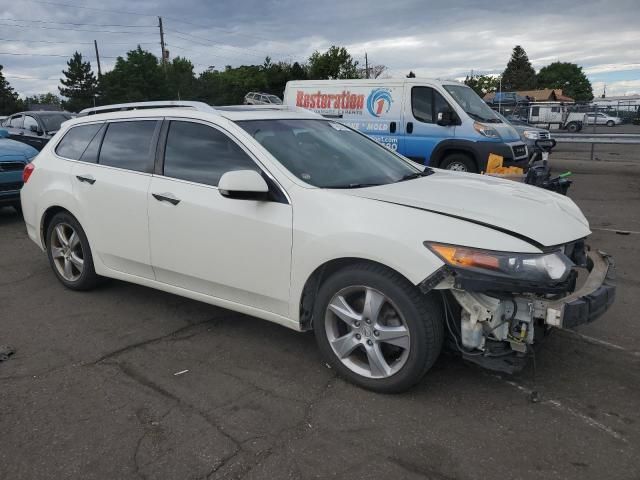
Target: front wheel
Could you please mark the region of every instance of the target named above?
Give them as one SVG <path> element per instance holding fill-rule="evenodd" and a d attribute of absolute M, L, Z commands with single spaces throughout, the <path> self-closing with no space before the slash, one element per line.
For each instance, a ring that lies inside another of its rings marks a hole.
<path fill-rule="evenodd" d="M 615 122 L 610 120 L 611 121 L 607 121 L 606 125 L 609 127 L 613 127 L 615 126 Z"/>
<path fill-rule="evenodd" d="M 319 348 L 330 365 L 344 378 L 364 388 L 383 393 L 394 393 L 403 391 L 416 384 L 433 364 L 441 351 L 443 339 L 443 318 L 440 303 L 429 296 L 424 295 L 402 276 L 380 265 L 362 263 L 340 270 L 327 279 L 320 288 L 314 307 L 314 331 Z"/>
<path fill-rule="evenodd" d="M 567 128 L 568 132 L 573 133 L 577 133 L 579 130 L 579 125 L 576 123 L 572 122 L 567 125 Z"/>
<path fill-rule="evenodd" d="M 98 282 L 99 278 L 95 271 L 91 252 L 88 241 L 84 232 L 78 221 L 71 214 L 64 212 L 60 212 L 55 215 L 49 224 L 46 234 L 46 242 L 49 261 L 54 272 L 60 281 L 65 287 L 75 290 L 87 290 L 95 287 Z"/>
<path fill-rule="evenodd" d="M 474 173 L 478 173 L 478 169 L 474 161 L 468 156 L 464 154 L 455 153 L 445 157 L 441 164 L 441 168 L 449 170 L 467 172 Z"/>

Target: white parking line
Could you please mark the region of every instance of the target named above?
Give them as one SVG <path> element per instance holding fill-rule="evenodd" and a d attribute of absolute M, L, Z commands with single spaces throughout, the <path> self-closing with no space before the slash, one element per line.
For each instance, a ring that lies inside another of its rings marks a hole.
<path fill-rule="evenodd" d="M 559 400 L 551 399 L 541 401 L 538 403 L 545 405 L 549 405 L 557 410 L 568 414 L 580 420 L 586 424 L 601 431 L 618 440 L 628 443 L 624 437 L 611 428 L 576 410 L 563 404 Z M 532 390 L 514 381 L 506 379 L 498 375 L 488 374 L 493 377 L 497 378 L 522 392 L 528 396 L 531 396 L 533 392 Z"/>
<path fill-rule="evenodd" d="M 635 234 L 640 234 L 640 231 L 627 230 L 621 229 L 601 228 L 592 227 L 591 230 L 594 231 L 604 231 L 617 233 L 622 235 Z"/>
<path fill-rule="evenodd" d="M 632 351 L 627 349 L 626 348 L 616 344 L 603 340 L 589 336 L 574 331 L 568 330 L 563 330 L 566 332 L 573 335 L 578 337 L 590 343 L 598 344 L 609 348 L 627 353 L 634 356 L 640 356 L 640 352 L 636 351 Z"/>

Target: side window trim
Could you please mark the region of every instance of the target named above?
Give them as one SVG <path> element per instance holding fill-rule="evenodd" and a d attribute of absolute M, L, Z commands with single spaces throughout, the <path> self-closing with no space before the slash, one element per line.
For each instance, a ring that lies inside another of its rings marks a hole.
<path fill-rule="evenodd" d="M 172 121 L 180 121 L 199 124 L 214 128 L 231 139 L 248 157 L 269 180 L 267 183 L 271 183 L 278 191 L 279 189 L 281 196 L 287 200 L 279 203 L 291 204 L 291 200 L 287 192 L 260 160 L 234 135 L 222 126 L 200 119 L 184 117 L 164 117 L 159 135 L 158 147 L 156 153 L 156 159 L 154 175 L 164 177 L 164 158 L 168 136 L 169 126 Z M 175 179 L 171 177 L 166 177 L 177 181 L 186 182 L 218 190 L 219 187 L 187 180 Z"/>

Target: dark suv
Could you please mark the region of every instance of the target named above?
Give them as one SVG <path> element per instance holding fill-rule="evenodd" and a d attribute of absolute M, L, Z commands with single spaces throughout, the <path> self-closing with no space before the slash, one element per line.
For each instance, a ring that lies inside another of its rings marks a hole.
<path fill-rule="evenodd" d="M 27 111 L 15 114 L 4 120 L 4 127 L 9 133 L 9 138 L 25 143 L 40 151 L 53 135 L 59 130 L 62 123 L 74 117 L 74 115 L 68 112 L 58 111 Z"/>

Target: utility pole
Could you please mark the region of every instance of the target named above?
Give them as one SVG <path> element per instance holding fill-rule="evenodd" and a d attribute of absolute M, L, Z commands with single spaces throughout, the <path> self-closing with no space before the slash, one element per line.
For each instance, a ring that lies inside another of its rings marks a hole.
<path fill-rule="evenodd" d="M 98 71 L 98 78 L 102 77 L 101 76 L 101 67 L 99 54 L 97 42 L 98 41 L 94 40 L 94 44 L 96 56 Z"/>
<path fill-rule="evenodd" d="M 370 78 L 369 74 L 368 59 L 366 51 L 365 53 L 365 60 L 366 78 L 368 79 Z"/>
<path fill-rule="evenodd" d="M 162 55 L 162 64 L 166 75 L 166 54 L 164 38 L 164 33 L 163 28 L 162 17 L 158 16 L 159 23 L 160 39 Z"/>

